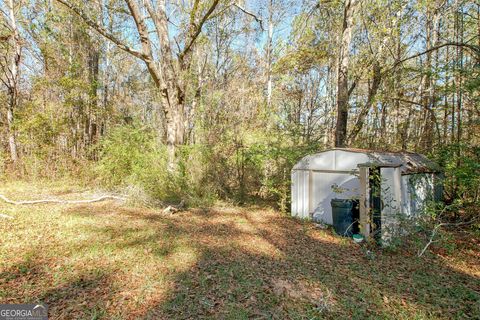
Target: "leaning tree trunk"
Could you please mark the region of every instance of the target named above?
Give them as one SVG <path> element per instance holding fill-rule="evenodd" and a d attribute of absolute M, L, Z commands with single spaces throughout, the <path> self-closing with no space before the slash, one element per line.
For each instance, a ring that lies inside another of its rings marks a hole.
<path fill-rule="evenodd" d="M 348 101 L 349 97 L 348 82 L 349 47 L 351 42 L 353 25 L 353 11 L 356 0 L 346 0 L 344 11 L 342 35 L 339 53 L 339 59 L 337 77 L 337 118 L 335 134 L 335 147 L 344 147 L 346 143 L 347 133 L 348 111 Z"/>

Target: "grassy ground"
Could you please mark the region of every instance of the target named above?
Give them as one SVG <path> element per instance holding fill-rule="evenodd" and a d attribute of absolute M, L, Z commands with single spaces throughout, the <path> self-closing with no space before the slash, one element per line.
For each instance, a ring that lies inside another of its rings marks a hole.
<path fill-rule="evenodd" d="M 368 258 L 358 245 L 332 235 L 329 230 L 318 230 L 310 224 L 289 218 L 271 210 L 255 208 L 217 208 L 206 210 L 198 209 L 167 216 L 156 210 L 128 207 L 114 201 L 86 205 L 57 205 L 15 206 L 0 203 L 0 213 L 10 215 L 15 219 L 0 218 L 0 303 L 46 302 L 52 319 L 180 319 L 184 318 L 259 319 L 335 319 L 348 318 L 423 319 L 480 318 L 480 257 L 479 240 L 467 235 L 455 235 L 456 247 L 450 252 L 438 247 L 421 259 L 407 252 L 378 252 Z M 0 186 L 0 193 L 15 199 L 26 199 L 44 193 L 66 198 L 87 197 L 80 189 L 51 186 L 42 188 L 24 184 Z"/>

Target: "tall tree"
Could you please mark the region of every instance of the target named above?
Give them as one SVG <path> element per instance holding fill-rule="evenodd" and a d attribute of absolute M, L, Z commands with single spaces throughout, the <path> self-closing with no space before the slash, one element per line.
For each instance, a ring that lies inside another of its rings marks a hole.
<path fill-rule="evenodd" d="M 219 4 L 219 0 L 213 0 L 206 3 L 199 0 L 194 0 L 188 13 L 189 19 L 185 30 L 179 30 L 179 35 L 182 39 L 175 38 L 176 46 L 183 42 L 183 47 L 176 52 L 172 47 L 171 34 L 169 26 L 171 22 L 167 15 L 167 0 L 154 1 L 150 0 L 141 1 L 131 0 L 125 0 L 130 15 L 133 20 L 139 36 L 140 49 L 130 46 L 127 42 L 109 31 L 102 23 L 95 20 L 82 9 L 71 1 L 63 0 L 56 0 L 66 6 L 82 18 L 87 24 L 116 45 L 117 47 L 143 61 L 149 72 L 157 88 L 162 110 L 164 114 L 166 130 L 166 140 L 169 158 L 169 166 L 172 170 L 175 165 L 175 152 L 176 146 L 183 144 L 185 137 L 185 122 L 187 81 L 184 79 L 190 67 L 193 50 L 204 25 L 212 15 Z M 152 25 L 154 31 L 150 30 Z M 148 24 L 145 14 L 148 18 Z"/>
<path fill-rule="evenodd" d="M 11 159 L 15 164 L 18 159 L 18 154 L 16 137 L 14 125 L 14 113 L 18 105 L 19 93 L 20 66 L 22 55 L 22 46 L 20 34 L 17 22 L 16 15 L 20 7 L 19 5 L 15 6 L 13 0 L 9 0 L 6 2 L 7 12 L 2 11 L 5 22 L 4 25 L 8 29 L 5 41 L 2 41 L 2 48 L 5 53 L 0 61 L 0 67 L 3 73 L 2 80 L 3 84 L 6 86 L 8 94 L 8 100 L 6 113 L 7 117 L 8 135 L 8 141 Z"/>
<path fill-rule="evenodd" d="M 273 20 L 274 0 L 268 0 L 268 19 L 267 42 L 267 49 L 266 53 L 267 55 L 266 59 L 267 65 L 266 69 L 267 91 L 267 106 L 270 110 L 271 105 L 273 85 L 272 80 L 272 68 L 273 34 L 274 24 Z"/>
<path fill-rule="evenodd" d="M 348 78 L 349 58 L 350 54 L 349 51 L 352 38 L 352 31 L 354 24 L 354 13 L 355 5 L 360 0 L 346 0 L 344 7 L 343 20 L 340 46 L 338 56 L 337 83 L 337 99 L 336 103 L 337 115 L 335 134 L 335 147 L 345 147 L 347 138 L 347 128 L 349 105 L 349 95 Z"/>

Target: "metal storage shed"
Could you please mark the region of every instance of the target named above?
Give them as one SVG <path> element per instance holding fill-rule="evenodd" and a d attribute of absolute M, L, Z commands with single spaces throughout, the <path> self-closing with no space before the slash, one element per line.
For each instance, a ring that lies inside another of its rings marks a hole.
<path fill-rule="evenodd" d="M 331 199 L 360 199 L 360 216 L 362 232 L 368 236 L 370 229 L 370 221 L 367 215 L 371 204 L 371 181 L 370 177 L 375 169 L 381 177 L 378 188 L 381 194 L 383 227 L 394 222 L 387 218 L 400 213 L 406 216 L 414 216 L 422 211 L 428 200 L 433 200 L 440 190 L 435 188 L 437 179 L 441 171 L 437 165 L 420 154 L 407 152 L 383 152 L 370 150 L 337 148 L 304 157 L 293 167 L 291 175 L 291 212 L 293 216 L 311 219 L 328 224 L 333 223 L 331 203 Z"/>

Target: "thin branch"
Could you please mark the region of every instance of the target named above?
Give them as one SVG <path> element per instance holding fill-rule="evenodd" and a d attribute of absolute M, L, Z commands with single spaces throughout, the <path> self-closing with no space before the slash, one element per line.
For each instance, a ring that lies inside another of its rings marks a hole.
<path fill-rule="evenodd" d="M 181 47 L 177 39 L 177 37 L 173 37 L 173 39 L 179 52 L 181 51 Z"/>
<path fill-rule="evenodd" d="M 70 3 L 65 0 L 54 0 L 62 4 L 68 8 L 80 17 L 89 26 L 95 30 L 100 34 L 114 43 L 122 50 L 140 59 L 145 60 L 145 53 L 132 48 L 126 44 L 121 40 L 104 28 L 104 27 L 93 20 L 82 10 L 76 6 Z"/>
<path fill-rule="evenodd" d="M 159 27 L 160 19 L 155 9 L 151 0 L 145 0 L 144 3 L 145 6 L 147 10 L 153 21 L 154 26 L 158 37 L 160 40 L 161 36 L 159 33 Z"/>
<path fill-rule="evenodd" d="M 452 223 L 440 223 L 435 226 L 429 239 L 429 240 L 422 250 L 418 253 L 418 257 L 420 257 L 423 255 L 430 245 L 436 242 L 439 242 L 439 240 L 434 240 L 434 239 L 438 232 L 441 227 L 446 226 L 458 226 L 471 224 L 477 221 L 479 219 L 473 219 L 471 220 L 466 222 Z"/>
<path fill-rule="evenodd" d="M 210 16 L 213 13 L 219 2 L 219 0 L 214 0 L 212 4 L 206 13 L 202 18 L 196 27 L 195 31 L 193 33 L 190 38 L 190 40 L 183 50 L 179 55 L 179 60 L 182 61 L 185 56 L 191 49 L 196 40 L 200 34 L 203 26 Z"/>
<path fill-rule="evenodd" d="M 415 105 L 421 106 L 423 108 L 430 110 L 428 107 L 418 102 L 413 101 L 405 99 L 393 97 L 394 98 L 389 98 L 392 100 L 403 102 Z"/>
<path fill-rule="evenodd" d="M 4 84 L 6 88 L 9 88 L 9 84 L 2 78 L 0 76 L 0 81 Z"/>
<path fill-rule="evenodd" d="M 0 13 L 4 15 L 6 19 L 7 18 L 9 17 L 9 14 L 6 13 L 8 12 L 5 12 L 1 7 L 0 9 Z"/>
<path fill-rule="evenodd" d="M 440 241 L 438 240 L 434 240 L 434 239 L 441 227 L 446 226 L 458 226 L 471 224 L 479 220 L 475 218 L 471 220 L 466 222 L 450 223 L 440 223 L 436 225 L 433 229 L 430 237 L 429 240 L 422 250 L 419 252 L 417 256 L 420 257 L 424 254 L 430 245 L 434 243 Z M 448 205 L 450 206 L 445 206 L 439 213 L 437 218 L 439 218 L 448 210 L 456 206 L 457 205 Z"/>
<path fill-rule="evenodd" d="M 428 242 L 427 243 L 422 250 L 418 253 L 418 257 L 420 257 L 423 255 L 430 245 L 437 241 L 438 240 L 434 240 L 434 238 L 436 235 L 440 227 L 444 225 L 445 224 L 441 223 L 437 225 L 436 225 L 433 230 Z"/>
<path fill-rule="evenodd" d="M 358 78 L 354 80 L 348 91 L 348 96 L 352 96 L 351 95 L 356 87 L 357 85 L 357 83 L 359 79 Z"/>
<path fill-rule="evenodd" d="M 3 81 L 8 88 L 12 87 L 11 86 L 10 81 L 12 81 L 13 77 L 13 75 L 12 71 L 8 65 L 8 62 L 6 57 L 2 57 L 4 58 L 6 63 L 4 65 L 1 61 L 0 63 L 0 67 L 8 82 L 8 85 L 2 78 L 2 83 Z"/>
<path fill-rule="evenodd" d="M 234 3 L 233 6 L 234 6 L 244 13 L 254 18 L 259 24 L 262 30 L 263 31 L 264 31 L 263 24 L 263 20 L 260 18 L 255 14 L 249 11 L 243 7 L 236 3 Z"/>
<path fill-rule="evenodd" d="M 435 51 L 444 47 L 449 46 L 464 47 L 470 49 L 475 55 L 480 56 L 480 47 L 478 46 L 465 43 L 452 42 L 448 42 L 433 47 L 424 51 L 410 56 L 396 62 L 394 64 L 390 69 L 392 69 L 406 61 L 419 57 L 430 52 Z"/>
<path fill-rule="evenodd" d="M 11 27 L 9 22 L 5 21 L 2 21 L 2 25 L 7 29 L 12 32 L 13 31 L 12 27 Z"/>
<path fill-rule="evenodd" d="M 223 9 L 222 9 L 218 11 L 214 14 L 211 15 L 210 18 L 213 19 L 219 16 L 228 10 L 234 5 L 232 4 L 230 4 L 225 6 L 224 5 Z"/>

